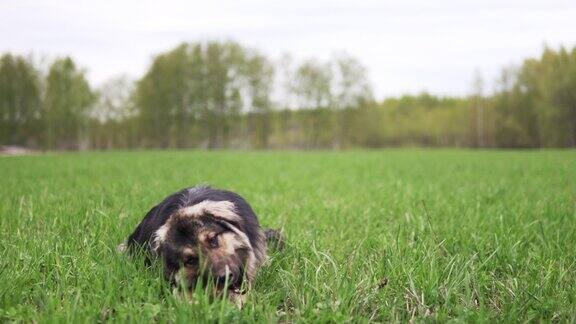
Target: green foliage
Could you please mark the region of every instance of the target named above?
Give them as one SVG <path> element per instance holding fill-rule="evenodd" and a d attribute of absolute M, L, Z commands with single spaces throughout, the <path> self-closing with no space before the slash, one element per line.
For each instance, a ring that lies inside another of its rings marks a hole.
<path fill-rule="evenodd" d="M 84 76 L 84 72 L 77 69 L 75 64 L 69 57 L 55 60 L 51 65 L 46 80 L 46 91 L 44 102 L 46 119 L 46 147 L 49 149 L 77 149 L 87 145 L 86 141 L 87 137 L 86 131 L 89 111 L 96 98 Z"/>
<path fill-rule="evenodd" d="M 576 46 L 571 52 L 562 47 L 557 51 L 547 48 L 539 59 L 526 59 L 520 68 L 503 70 L 500 92 L 495 95 L 495 103 L 498 114 L 496 121 L 497 125 L 496 142 L 498 146 L 511 147 L 538 147 L 543 146 L 576 147 Z"/>
<path fill-rule="evenodd" d="M 576 151 L 485 152 L 421 150 L 332 152 L 208 152 L 198 151 L 87 153 L 0 158 L 0 321 L 43 322 L 321 322 L 445 322 L 575 322 L 576 318 L 576 208 L 573 200 L 576 189 Z M 199 291 L 191 303 L 172 294 L 157 266 L 147 270 L 142 259 L 131 259 L 116 253 L 116 245 L 128 236 L 151 206 L 178 189 L 203 182 L 237 191 L 249 199 L 264 227 L 283 227 L 288 239 L 286 251 L 272 254 L 270 264 L 260 271 L 246 307 L 240 311 L 228 302 L 209 302 L 207 295 Z"/>
<path fill-rule="evenodd" d="M 111 79 L 101 85 L 97 92 L 98 100 L 91 110 L 88 131 L 90 147 L 111 149 L 116 148 L 127 148 L 137 146 L 139 142 L 138 137 L 138 118 L 133 96 L 133 83 L 124 76 L 121 76 Z"/>
<path fill-rule="evenodd" d="M 136 104 L 140 114 L 141 137 L 145 146 L 160 147 L 188 147 L 192 145 L 200 145 L 214 148 L 230 146 L 234 124 L 247 102 L 258 114 L 266 113 L 270 107 L 269 92 L 273 70 L 265 57 L 231 42 L 220 43 L 210 42 L 208 43 L 183 44 L 171 51 L 156 58 L 147 74 L 138 82 L 136 90 Z M 267 137 L 267 131 L 263 130 L 261 136 Z M 260 126 L 265 127 L 267 122 L 262 122 Z M 267 139 L 259 139 L 266 144 Z"/>
<path fill-rule="evenodd" d="M 77 68 L 70 58 L 59 59 L 53 63 L 46 78 L 40 77 L 36 67 L 24 58 L 5 54 L 0 61 L 0 143 L 53 149 L 174 148 L 244 148 L 265 149 L 293 148 L 297 149 L 405 146 L 462 147 L 500 147 L 523 148 L 546 147 L 576 147 L 576 50 L 546 48 L 540 58 L 527 59 L 519 66 L 503 68 L 496 91 L 490 95 L 483 94 L 483 79 L 478 75 L 474 78 L 472 95 L 465 97 L 440 97 L 427 93 L 385 99 L 379 102 L 374 99 L 367 71 L 356 59 L 344 53 L 340 53 L 325 61 L 309 59 L 293 64 L 289 59 L 276 64 L 261 53 L 231 41 L 184 43 L 156 56 L 145 75 L 135 82 L 112 79 L 94 92 L 85 80 L 83 71 Z"/>
<path fill-rule="evenodd" d="M 248 118 L 248 131 L 251 135 L 250 142 L 254 143 L 254 147 L 258 149 L 268 148 L 270 136 L 272 131 L 271 110 L 272 110 L 271 93 L 273 89 L 274 73 L 274 69 L 266 57 L 254 52 L 247 60 L 245 64 L 248 96 L 250 98 Z"/>
<path fill-rule="evenodd" d="M 39 74 L 31 62 L 23 57 L 6 54 L 0 58 L 0 144 L 6 144 L 27 145 L 32 146 L 37 145 L 40 139 L 38 130 L 42 127 L 41 121 L 42 115 L 41 104 L 41 86 Z"/>

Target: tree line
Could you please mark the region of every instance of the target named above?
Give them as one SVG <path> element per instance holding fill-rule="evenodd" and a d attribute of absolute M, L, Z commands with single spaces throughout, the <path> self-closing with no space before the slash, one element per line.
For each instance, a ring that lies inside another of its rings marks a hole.
<path fill-rule="evenodd" d="M 94 89 L 85 78 L 85 71 L 69 57 L 54 59 L 45 70 L 31 58 L 7 53 L 0 57 L 0 144 L 22 146 L 45 150 L 114 149 L 148 148 L 339 149 L 359 147 L 371 148 L 397 146 L 534 148 L 541 147 L 576 147 L 576 48 L 545 49 L 540 57 L 526 59 L 519 65 L 503 68 L 495 91 L 486 96 L 482 77 L 475 77 L 472 94 L 462 97 L 440 97 L 426 93 L 376 100 L 364 66 L 355 57 L 339 52 L 326 61 L 312 59 L 296 61 L 287 56 L 275 61 L 256 50 L 231 41 L 220 42 L 184 43 L 169 51 L 156 55 L 143 77 L 135 81 L 122 77 L 114 78 Z"/>

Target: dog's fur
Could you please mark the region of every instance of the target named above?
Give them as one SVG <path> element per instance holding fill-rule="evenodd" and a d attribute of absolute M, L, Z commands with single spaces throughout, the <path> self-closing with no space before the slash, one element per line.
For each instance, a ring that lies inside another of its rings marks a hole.
<path fill-rule="evenodd" d="M 243 304 L 244 296 L 240 289 L 244 282 L 249 289 L 259 268 L 267 258 L 267 237 L 276 242 L 282 234 L 274 230 L 262 230 L 255 214 L 250 205 L 239 195 L 233 192 L 205 187 L 195 187 L 182 190 L 167 197 L 159 204 L 151 209 L 120 249 L 133 252 L 144 249 L 148 257 L 156 257 L 162 260 L 166 279 L 179 287 L 192 290 L 200 278 L 204 283 L 213 279 L 219 292 L 227 290 L 229 298 L 238 304 Z"/>

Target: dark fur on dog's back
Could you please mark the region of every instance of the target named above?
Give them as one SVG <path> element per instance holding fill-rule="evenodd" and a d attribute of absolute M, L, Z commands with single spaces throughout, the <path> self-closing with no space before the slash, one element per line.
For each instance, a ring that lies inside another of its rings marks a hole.
<path fill-rule="evenodd" d="M 163 225 L 164 225 L 170 216 L 180 209 L 185 207 L 192 206 L 206 200 L 219 201 L 229 201 L 233 203 L 245 222 L 237 224 L 240 230 L 245 232 L 252 244 L 256 246 L 263 244 L 261 236 L 259 234 L 260 228 L 258 220 L 250 205 L 239 195 L 230 191 L 216 189 L 206 186 L 200 187 L 187 188 L 169 196 L 149 211 L 133 233 L 129 237 L 127 241 L 129 250 L 133 250 L 134 246 L 147 247 L 152 243 L 154 233 Z"/>

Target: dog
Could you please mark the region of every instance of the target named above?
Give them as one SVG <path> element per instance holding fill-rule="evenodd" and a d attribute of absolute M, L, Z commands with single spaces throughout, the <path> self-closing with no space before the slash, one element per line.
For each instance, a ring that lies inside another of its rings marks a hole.
<path fill-rule="evenodd" d="M 241 308 L 246 298 L 244 288 L 250 289 L 259 268 L 267 261 L 268 244 L 281 249 L 284 243 L 280 231 L 269 229 L 264 231 L 260 226 L 257 216 L 246 200 L 234 192 L 216 189 L 206 186 L 183 189 L 169 196 L 150 210 L 126 241 L 119 246 L 119 251 L 134 254 L 138 251 L 144 251 L 148 264 L 155 258 L 160 259 L 163 264 L 165 278 L 174 286 L 192 292 L 199 281 L 206 283 L 211 282 L 217 294 L 226 293 L 229 299 Z"/>

